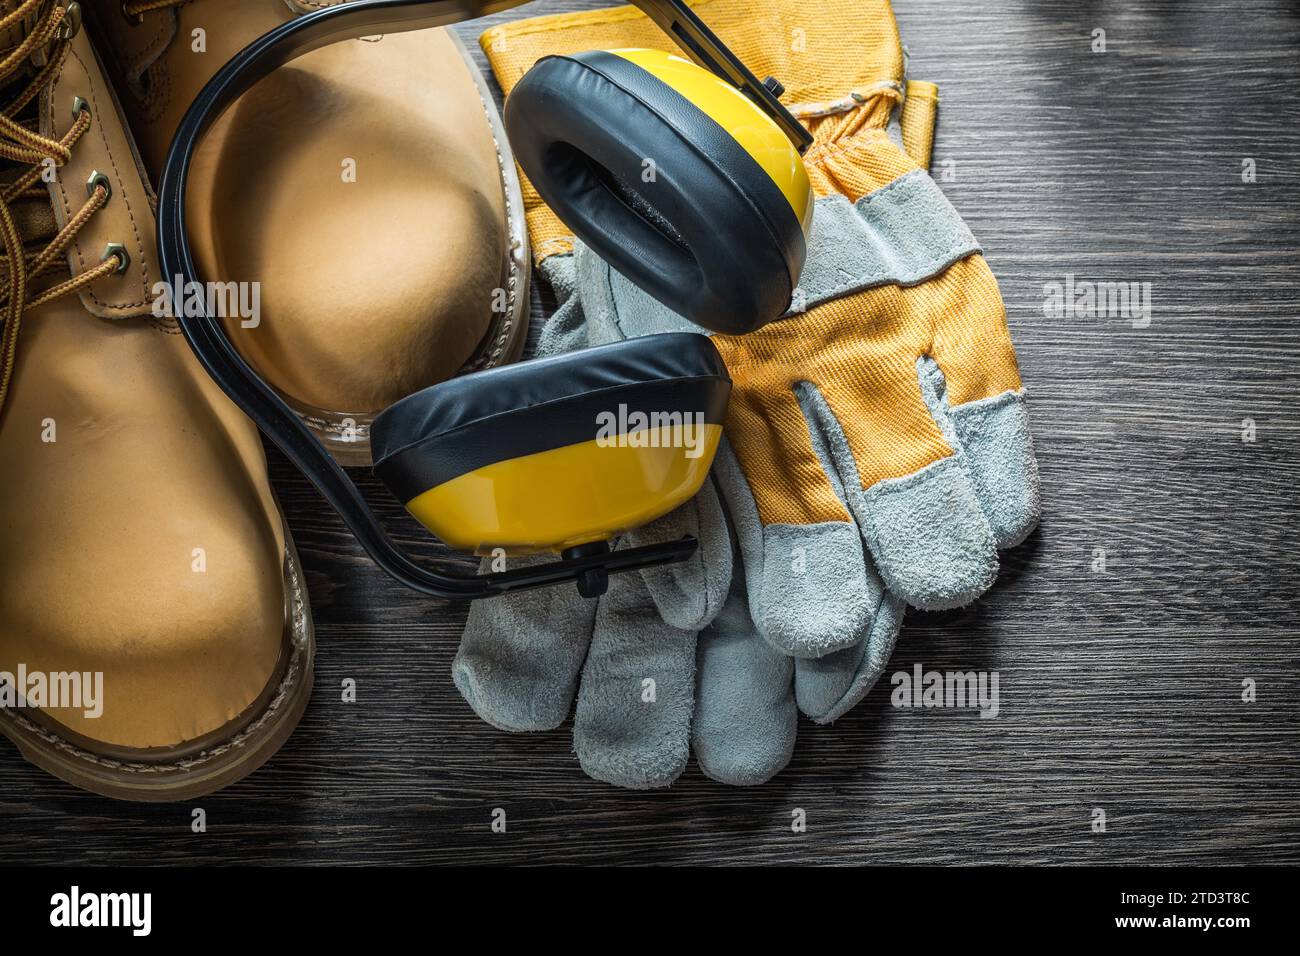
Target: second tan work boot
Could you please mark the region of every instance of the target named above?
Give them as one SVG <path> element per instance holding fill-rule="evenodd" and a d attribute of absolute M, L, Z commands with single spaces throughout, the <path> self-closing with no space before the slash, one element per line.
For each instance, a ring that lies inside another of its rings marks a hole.
<path fill-rule="evenodd" d="M 515 166 L 490 94 L 455 35 L 441 29 L 340 42 L 301 57 L 261 81 L 217 122 L 196 154 L 189 184 L 190 235 L 202 279 L 260 282 L 260 319 L 255 325 L 227 316 L 226 327 L 241 352 L 345 464 L 369 464 L 369 423 L 375 413 L 411 393 L 450 376 L 517 360 L 526 337 L 528 252 Z M 181 116 L 209 78 L 247 43 L 290 18 L 334 4 L 328 0 L 88 0 L 85 6 L 110 47 L 108 55 L 129 120 L 151 174 L 157 177 Z"/>
<path fill-rule="evenodd" d="M 256 430 L 201 369 L 173 321 L 154 314 L 151 290 L 159 279 L 151 194 L 90 38 L 67 0 L 0 0 L 0 479 L 0 729 L 31 762 L 80 787 L 120 799 L 183 800 L 218 789 L 250 773 L 279 748 L 298 722 L 311 692 L 313 636 L 302 572 L 267 479 L 264 455 Z"/>

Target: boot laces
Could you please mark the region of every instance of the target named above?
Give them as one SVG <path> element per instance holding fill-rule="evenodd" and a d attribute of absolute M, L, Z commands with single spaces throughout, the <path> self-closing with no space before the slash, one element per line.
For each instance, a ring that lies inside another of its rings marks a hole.
<path fill-rule="evenodd" d="M 43 175 L 48 168 L 64 166 L 92 122 L 89 105 L 77 99 L 74 125 L 58 140 L 41 134 L 34 104 L 61 69 L 79 25 L 79 6 L 54 0 L 24 0 L 0 19 L 0 34 L 23 22 L 27 32 L 17 45 L 0 56 L 0 206 L 0 413 L 4 407 L 15 365 L 21 321 L 24 313 L 81 289 L 126 267 L 124 252 L 111 251 L 99 265 L 51 285 L 40 281 L 69 269 L 64 253 L 86 223 L 110 200 L 110 188 L 105 178 L 93 179 L 87 200 L 45 243 L 25 241 L 19 225 L 33 222 L 32 207 L 52 202 Z M 33 295 L 33 283 L 46 286 Z"/>
<path fill-rule="evenodd" d="M 121 4 L 123 13 L 129 18 L 138 18 L 149 12 L 182 6 L 191 0 L 126 0 Z"/>

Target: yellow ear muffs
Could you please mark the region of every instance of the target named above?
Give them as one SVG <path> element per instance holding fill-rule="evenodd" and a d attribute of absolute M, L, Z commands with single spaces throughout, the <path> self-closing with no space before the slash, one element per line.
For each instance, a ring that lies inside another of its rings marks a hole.
<path fill-rule="evenodd" d="M 695 494 L 706 477 L 719 440 L 730 381 L 717 349 L 705 335 L 655 335 L 467 376 L 412 395 L 379 415 L 371 427 L 376 470 L 416 517 L 458 550 L 560 550 L 563 559 L 474 575 L 450 572 L 415 560 L 384 530 L 355 483 L 228 338 L 220 316 L 182 309 L 176 320 L 200 363 L 222 389 L 309 479 L 378 565 L 407 587 L 442 598 L 476 599 L 571 581 L 586 598 L 605 593 L 610 575 L 683 561 L 698 549 L 694 536 L 610 549 L 608 538 L 658 517 Z M 542 60 L 511 95 L 505 117 L 521 162 L 542 195 L 591 247 L 652 294 L 706 328 L 744 333 L 786 310 L 803 264 L 812 203 L 808 180 L 797 155 L 813 138 L 778 101 L 779 83 L 758 80 L 681 0 L 634 1 L 706 71 L 667 54 L 633 50 Z M 185 204 L 189 174 L 198 145 L 223 112 L 273 69 L 334 41 L 440 26 L 517 4 L 524 0 L 353 0 L 285 21 L 234 55 L 202 88 L 178 125 L 157 189 L 159 271 L 183 286 L 198 281 Z"/>
<path fill-rule="evenodd" d="M 720 436 L 731 383 L 719 353 L 709 338 L 689 332 L 644 337 L 488 370 L 435 385 L 400 401 L 377 416 L 371 430 L 376 472 L 416 518 L 454 549 L 486 553 L 498 547 L 515 554 L 544 550 L 563 551 L 610 537 L 658 518 L 695 494 L 708 473 Z"/>
<path fill-rule="evenodd" d="M 787 311 L 804 262 L 813 206 L 811 187 L 797 149 L 776 123 L 745 95 L 714 74 L 682 58 L 661 51 L 634 49 L 544 57 L 521 79 L 507 100 L 503 119 L 517 159 L 542 198 L 582 241 L 650 295 L 705 329 L 734 334 L 749 332 Z"/>

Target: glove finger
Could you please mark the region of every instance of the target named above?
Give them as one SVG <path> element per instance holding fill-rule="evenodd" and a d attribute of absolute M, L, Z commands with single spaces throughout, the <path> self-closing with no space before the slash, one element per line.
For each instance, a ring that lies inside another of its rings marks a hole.
<path fill-rule="evenodd" d="M 582 598 L 573 587 L 551 587 L 512 593 L 472 603 L 462 640 L 452 666 L 453 682 L 480 719 L 501 730 L 516 732 L 550 730 L 560 725 L 571 710 L 582 664 L 587 652 L 598 602 Z M 548 555 L 520 559 L 520 563 L 537 564 L 553 559 Z"/>
<path fill-rule="evenodd" d="M 690 725 L 694 701 L 696 632 L 672 627 L 663 621 L 641 577 L 634 574 L 612 575 L 608 593 L 599 601 L 589 653 L 582 671 L 574 724 L 574 744 L 581 766 L 590 777 L 622 787 L 644 789 L 670 785 L 680 774 L 688 761 Z"/>
<path fill-rule="evenodd" d="M 826 723 L 836 720 L 863 699 L 875 684 L 889 661 L 901 627 L 905 605 L 898 597 L 888 594 L 874 620 L 869 634 L 858 644 L 815 660 L 801 659 L 795 662 L 795 695 L 800 711 L 817 723 Z"/>
<path fill-rule="evenodd" d="M 920 378 L 925 399 L 936 419 L 959 448 L 972 479 L 977 498 L 999 550 L 1020 544 L 1036 528 L 1039 518 L 1039 491 L 1038 474 L 1023 390 L 1007 391 L 995 396 L 954 406 L 949 404 L 945 377 L 936 362 L 927 358 L 921 363 Z"/>
<path fill-rule="evenodd" d="M 922 398 L 913 357 L 942 349 L 975 378 L 984 356 L 968 344 L 983 345 L 997 297 L 996 285 L 978 253 L 978 243 L 934 182 L 923 171 L 912 169 L 850 203 L 842 197 L 825 197 L 817 206 L 819 246 L 831 254 L 811 257 L 799 284 L 805 295 L 806 323 L 868 329 L 873 347 L 859 358 L 859 379 L 838 373 L 795 386 L 815 443 L 842 485 L 878 569 L 890 589 L 909 602 L 928 609 L 966 604 L 991 584 L 998 569 L 993 537 L 959 450 Z M 1015 361 L 997 364 L 999 374 L 1010 375 Z"/>
<path fill-rule="evenodd" d="M 841 419 L 822 392 L 806 381 L 796 388 L 819 455 L 829 462 L 828 469 L 839 476 L 837 483 L 858 523 L 875 565 L 889 590 L 909 603 L 927 610 L 963 606 L 985 591 L 996 578 L 998 564 L 993 535 L 979 503 L 971 476 L 958 450 L 904 477 L 883 479 L 864 490 L 857 462 L 869 459 L 870 448 L 854 447 L 841 424 Z"/>
<path fill-rule="evenodd" d="M 572 252 L 551 254 L 537 266 L 537 271 L 551 286 L 557 301 L 561 305 L 568 303 L 576 292 L 577 280 L 575 256 Z"/>
<path fill-rule="evenodd" d="M 758 635 L 748 610 L 743 575 L 738 576 L 725 607 L 711 626 L 700 634 L 697 655 L 697 701 L 692 737 L 693 750 L 703 772 L 715 781 L 744 787 L 766 782 L 787 765 L 792 754 L 797 732 L 797 713 L 793 696 L 794 660 L 776 650 Z"/>
<path fill-rule="evenodd" d="M 724 603 L 730 582 L 732 550 L 724 514 L 711 483 L 706 483 L 694 498 L 647 527 L 632 531 L 628 537 L 634 546 L 668 540 L 690 534 L 701 542 L 698 551 L 687 561 L 646 570 L 642 575 L 664 620 L 676 627 L 698 631 L 714 618 Z M 581 287 L 586 332 L 592 345 L 671 331 L 701 331 L 631 284 L 579 241 L 571 258 L 574 280 Z"/>
<path fill-rule="evenodd" d="M 585 348 L 591 344 L 588 327 L 580 299 L 575 296 L 570 298 L 559 306 L 543 327 L 540 334 L 534 357 L 542 357 L 561 354 Z"/>
<path fill-rule="evenodd" d="M 780 486 L 792 512 L 805 519 L 797 524 L 761 523 L 754 494 L 725 440 L 715 460 L 714 474 L 735 526 L 748 575 L 751 608 L 758 631 L 780 651 L 799 656 L 817 656 L 852 644 L 867 626 L 882 589 L 863 563 L 857 528 L 831 490 L 801 428 L 775 431 L 768 425 L 771 410 L 747 409 L 733 392 L 731 415 L 744 421 L 741 430 L 749 436 L 753 458 L 767 462 L 793 463 L 772 478 L 771 486 Z M 593 342 L 678 330 L 699 330 L 644 292 L 579 243 L 574 257 Z M 798 409 L 791 395 L 775 399 L 788 405 L 786 418 L 797 420 Z M 715 555 L 731 545 L 719 534 L 709 545 Z M 713 575 L 713 595 L 726 594 L 727 582 Z M 662 606 L 675 604 L 670 590 Z M 720 566 L 721 558 L 706 562 L 706 567 Z M 798 474 L 803 480 L 793 481 L 789 475 Z"/>
<path fill-rule="evenodd" d="M 646 527 L 632 531 L 627 537 L 630 544 L 635 545 L 672 540 L 687 535 L 695 536 L 699 542 L 698 550 L 686 561 L 646 569 L 641 572 L 642 579 L 662 619 L 672 627 L 698 632 L 716 617 L 726 600 L 733 572 L 732 548 L 724 513 L 712 481 L 706 481 L 696 496 Z"/>
<path fill-rule="evenodd" d="M 1011 547 L 1023 540 L 1036 527 L 1039 511 L 1037 468 L 1029 433 L 1022 383 L 1003 302 L 997 282 L 982 255 L 973 255 L 953 265 L 934 285 L 927 309 L 936 318 L 929 358 L 920 363 L 922 393 L 933 415 L 964 459 L 999 548 Z"/>
<path fill-rule="evenodd" d="M 755 497 L 729 444 L 722 442 L 713 469 L 733 523 L 741 554 L 753 621 L 759 634 L 780 653 L 796 657 L 817 657 L 855 644 L 870 627 L 871 619 L 884 594 L 883 584 L 864 556 L 859 530 L 851 520 L 825 521 L 806 524 L 762 523 Z M 813 467 L 822 472 L 810 450 Z"/>

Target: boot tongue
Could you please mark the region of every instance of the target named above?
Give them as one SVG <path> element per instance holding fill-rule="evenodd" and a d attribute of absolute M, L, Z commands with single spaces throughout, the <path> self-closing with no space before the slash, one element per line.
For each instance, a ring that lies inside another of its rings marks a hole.
<path fill-rule="evenodd" d="M 21 18 L 16 22 L 10 24 L 6 27 L 0 28 L 0 59 L 21 42 L 26 32 L 26 25 Z M 3 0 L 0 4 L 0 19 L 6 16 L 18 5 L 17 0 Z"/>
<path fill-rule="evenodd" d="M 44 243 L 57 233 L 58 227 L 52 203 L 48 201 L 25 201 L 20 199 L 11 204 L 10 211 L 24 243 Z M 36 67 L 29 56 L 0 76 L 0 109 L 6 108 L 25 88 L 36 72 Z M 25 39 L 31 26 L 29 17 L 22 17 L 0 29 L 0 61 L 5 60 Z M 0 187 L 11 183 L 26 171 L 27 166 L 0 159 Z M 40 99 L 38 95 L 12 118 L 36 129 Z M 0 0 L 0 20 L 7 16 L 20 5 L 19 0 Z"/>
<path fill-rule="evenodd" d="M 47 200 L 14 203 L 10 210 L 19 234 L 25 244 L 44 244 L 54 237 L 59 230 L 52 203 Z M 8 180 L 0 177 L 0 182 Z"/>

